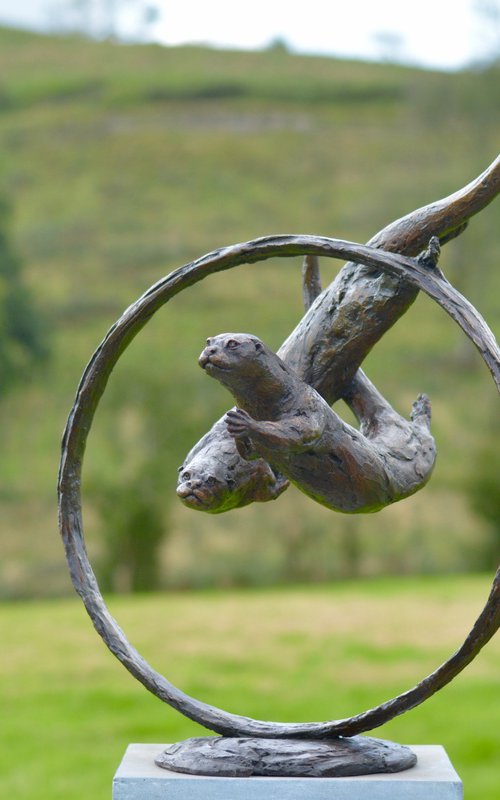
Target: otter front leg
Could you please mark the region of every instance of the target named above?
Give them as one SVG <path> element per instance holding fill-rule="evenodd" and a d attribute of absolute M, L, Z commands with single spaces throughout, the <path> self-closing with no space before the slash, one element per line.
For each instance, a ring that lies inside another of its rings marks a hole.
<path fill-rule="evenodd" d="M 319 438 L 321 431 L 313 425 L 305 423 L 303 417 L 293 417 L 276 421 L 259 421 L 254 419 L 244 410 L 237 408 L 229 411 L 225 416 L 225 420 L 228 431 L 234 438 L 239 452 L 243 457 L 248 458 L 244 453 L 246 442 L 250 443 L 252 448 L 250 457 L 260 457 L 262 449 L 269 451 L 277 450 L 298 451 L 309 446 Z"/>
<path fill-rule="evenodd" d="M 254 460 L 260 458 L 259 454 L 255 448 L 250 437 L 251 435 L 252 424 L 257 422 L 246 412 L 240 409 L 231 409 L 224 418 L 228 432 L 234 438 L 237 450 L 241 457 L 247 460 Z"/>
<path fill-rule="evenodd" d="M 251 460 L 259 457 L 258 445 L 263 443 L 262 439 L 265 434 L 263 427 L 265 423 L 259 422 L 251 417 L 246 411 L 238 408 L 229 411 L 225 416 L 225 421 L 228 431 L 235 441 L 238 451 L 244 459 Z"/>

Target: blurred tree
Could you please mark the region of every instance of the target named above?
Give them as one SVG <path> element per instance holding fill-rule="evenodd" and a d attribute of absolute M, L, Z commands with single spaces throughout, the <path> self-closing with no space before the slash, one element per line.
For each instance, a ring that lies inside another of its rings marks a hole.
<path fill-rule="evenodd" d="M 285 37 L 281 36 L 276 36 L 270 40 L 266 48 L 267 50 L 272 52 L 289 53 L 292 51 Z"/>
<path fill-rule="evenodd" d="M 159 549 L 168 532 L 168 513 L 171 501 L 170 496 L 164 489 L 167 474 L 176 470 L 170 462 L 163 399 L 164 389 L 155 378 L 142 376 L 132 381 L 121 379 L 110 394 L 109 410 L 113 418 L 109 425 L 113 432 L 109 440 L 112 452 L 107 466 L 92 476 L 90 483 L 91 500 L 100 517 L 103 534 L 103 554 L 100 565 L 100 579 L 104 589 L 112 591 L 146 591 L 158 588 L 160 580 Z"/>
<path fill-rule="evenodd" d="M 9 226 L 11 213 L 10 205 L 5 198 L 0 197 L 0 397 L 18 380 L 27 377 L 36 363 L 45 359 L 48 353 L 42 318 L 23 280 L 21 260 L 14 251 L 10 238 Z"/>
<path fill-rule="evenodd" d="M 140 40 L 146 42 L 152 39 L 155 26 L 157 25 L 161 18 L 161 12 L 159 8 L 152 3 L 145 3 L 142 8 L 138 31 Z"/>
<path fill-rule="evenodd" d="M 500 0 L 475 0 L 472 7 L 479 25 L 480 42 L 481 50 L 480 60 L 490 62 L 488 63 L 500 61 Z"/>
<path fill-rule="evenodd" d="M 69 7 L 74 13 L 79 22 L 79 28 L 84 32 L 90 32 L 92 29 L 92 8 L 93 4 L 92 0 L 70 0 Z"/>
<path fill-rule="evenodd" d="M 498 564 L 500 552 L 500 452 L 498 444 L 500 437 L 500 415 L 496 406 L 491 415 L 491 422 L 475 457 L 472 461 L 472 471 L 468 488 L 469 497 L 473 510 L 489 524 L 491 529 L 491 539 L 481 554 L 479 566 L 486 569 L 495 568 Z"/>
<path fill-rule="evenodd" d="M 170 517 L 174 503 L 178 503 L 175 491 L 177 468 L 185 454 L 185 441 L 194 441 L 199 434 L 200 421 L 196 417 L 198 407 L 186 408 L 186 398 L 195 394 L 187 388 L 184 393 L 176 391 L 176 387 L 167 392 L 167 380 L 163 365 L 151 361 L 138 352 L 130 370 L 118 371 L 109 385 L 105 405 L 106 453 L 92 470 L 87 486 L 90 501 L 100 520 L 103 548 L 98 572 L 103 589 L 116 592 L 132 592 L 151 591 L 160 587 L 162 578 L 160 552 L 171 531 Z"/>
<path fill-rule="evenodd" d="M 82 34 L 91 38 L 121 39 L 126 31 L 126 38 L 135 41 L 145 41 L 151 38 L 152 30 L 162 15 L 157 3 L 147 0 L 55 0 L 48 6 L 48 23 L 50 29 L 63 33 L 73 32 Z"/>
<path fill-rule="evenodd" d="M 161 459 L 151 454 L 148 460 L 137 461 L 127 478 L 120 482 L 116 480 L 101 481 L 93 486 L 93 500 L 101 517 L 104 534 L 104 551 L 99 570 L 101 583 L 104 590 L 116 592 L 138 592 L 156 590 L 160 584 L 160 568 L 159 553 L 160 547 L 168 532 L 168 512 L 170 503 L 165 499 L 161 490 L 164 471 Z"/>
<path fill-rule="evenodd" d="M 381 60 L 390 63 L 399 63 L 405 60 L 405 41 L 403 36 L 397 32 L 391 31 L 379 31 L 374 34 L 372 38 L 376 46 Z"/>

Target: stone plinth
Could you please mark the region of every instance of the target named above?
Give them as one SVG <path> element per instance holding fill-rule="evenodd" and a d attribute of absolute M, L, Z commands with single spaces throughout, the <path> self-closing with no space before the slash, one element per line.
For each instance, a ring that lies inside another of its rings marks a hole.
<path fill-rule="evenodd" d="M 166 744 L 130 744 L 113 780 L 113 800 L 463 800 L 462 783 L 443 748 L 437 745 L 411 746 L 418 758 L 417 766 L 398 773 L 335 778 L 278 778 L 258 777 L 240 778 L 192 776 L 168 771 L 155 765 L 154 760 L 167 746 Z"/>

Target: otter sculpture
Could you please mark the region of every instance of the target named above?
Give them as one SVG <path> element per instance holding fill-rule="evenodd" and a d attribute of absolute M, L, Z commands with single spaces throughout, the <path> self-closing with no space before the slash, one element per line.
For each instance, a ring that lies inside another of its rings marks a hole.
<path fill-rule="evenodd" d="M 235 507 L 241 507 L 255 501 L 260 502 L 276 499 L 289 485 L 289 481 L 274 471 L 272 467 L 262 459 L 247 461 L 241 458 L 232 439 L 228 434 L 225 422 L 222 418 L 213 427 L 190 451 L 179 471 L 177 494 L 183 503 L 191 509 L 213 513 L 222 513 Z"/>
<path fill-rule="evenodd" d="M 242 446 L 236 446 L 226 423 L 226 418 L 221 418 L 212 428 L 191 450 L 179 470 L 177 494 L 187 507 L 211 513 L 221 513 L 236 507 L 242 507 L 252 502 L 265 502 L 277 498 L 289 486 L 289 481 L 273 466 L 255 455 L 246 459 Z M 414 439 L 407 422 L 396 413 L 365 375 L 360 368 L 344 395 L 344 399 L 359 421 L 362 435 L 376 441 L 378 449 L 386 453 L 398 467 L 394 472 L 394 485 L 399 484 L 398 498 L 404 497 L 422 487 L 427 481 L 435 459 L 435 451 L 432 452 L 432 466 L 428 454 L 407 443 Z M 318 258 L 314 256 L 306 256 L 303 263 L 302 282 L 304 304 L 307 311 L 321 291 L 321 281 Z M 434 262 L 439 254 L 439 244 L 434 241 Z M 332 506 L 341 511 L 346 502 Z M 393 501 L 389 495 L 384 505 Z M 427 403 L 428 416 L 430 421 L 430 407 Z"/>
<path fill-rule="evenodd" d="M 372 424 L 366 435 L 343 421 L 328 405 L 325 400 L 257 337 L 242 333 L 227 333 L 210 338 L 199 359 L 200 366 L 229 390 L 238 404 L 224 418 L 229 434 L 234 438 L 239 453 L 245 460 L 262 459 L 313 499 L 331 509 L 349 513 L 372 512 L 413 493 L 429 479 L 435 460 L 435 447 L 430 431 L 430 402 L 421 395 L 413 407 L 412 421 L 408 422 L 398 415 L 374 388 L 370 409 L 364 408 L 364 416 L 371 416 Z"/>
<path fill-rule="evenodd" d="M 359 368 L 364 358 L 375 343 L 407 309 L 416 297 L 417 290 L 400 278 L 352 263 L 344 267 L 333 282 L 316 298 L 322 287 L 312 277 L 304 292 L 308 311 L 295 330 L 280 348 L 279 355 L 301 378 L 313 386 L 330 405 L 340 398 L 345 400 L 360 420 L 362 429 L 371 427 L 372 386 Z M 214 513 L 240 507 L 256 500 L 260 502 L 277 498 L 287 485 L 272 467 L 270 472 L 259 460 L 249 462 L 241 458 L 223 420 L 219 420 L 188 454 L 180 471 L 178 494 L 185 504 L 193 508 Z M 437 236 L 442 244 L 461 233 L 465 228 L 469 219 L 494 199 L 500 189 L 500 156 L 485 172 L 469 184 L 448 197 L 416 210 L 389 225 L 369 241 L 371 245 L 413 256 L 428 242 L 431 235 Z M 188 480 L 196 487 L 197 496 L 190 491 Z M 435 262 L 432 256 L 428 261 L 431 268 Z M 363 419 L 365 408 L 368 416 Z"/>

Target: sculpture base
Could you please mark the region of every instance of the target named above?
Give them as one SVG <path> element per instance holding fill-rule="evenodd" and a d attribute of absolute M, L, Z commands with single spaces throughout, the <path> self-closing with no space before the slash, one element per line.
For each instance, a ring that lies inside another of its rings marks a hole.
<path fill-rule="evenodd" d="M 413 746 L 419 761 L 416 766 L 403 772 L 323 779 L 256 777 L 241 778 L 196 776 L 178 773 L 157 767 L 153 761 L 166 746 L 161 744 L 130 744 L 113 781 L 113 800 L 211 800 L 334 800 L 433 800 L 463 800 L 463 787 L 442 746 Z"/>
<path fill-rule="evenodd" d="M 399 772 L 413 767 L 418 760 L 409 747 L 382 740 L 363 736 L 314 741 L 310 740 L 247 738 L 233 738 L 217 736 L 191 738 L 171 746 L 155 758 L 155 763 L 161 767 L 172 771 L 196 775 L 243 778 L 252 776 L 313 778 L 336 777 Z"/>

